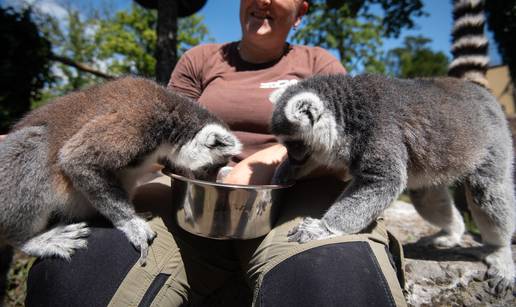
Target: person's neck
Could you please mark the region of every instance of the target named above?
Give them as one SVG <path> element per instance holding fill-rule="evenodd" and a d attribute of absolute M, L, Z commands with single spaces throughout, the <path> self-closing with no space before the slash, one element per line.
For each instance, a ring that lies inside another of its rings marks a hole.
<path fill-rule="evenodd" d="M 245 61 L 251 63 L 258 64 L 270 62 L 278 59 L 282 57 L 285 51 L 287 45 L 286 43 L 280 44 L 276 47 L 265 47 L 261 45 L 252 43 L 248 41 L 243 40 L 238 43 L 237 47 L 240 57 Z"/>

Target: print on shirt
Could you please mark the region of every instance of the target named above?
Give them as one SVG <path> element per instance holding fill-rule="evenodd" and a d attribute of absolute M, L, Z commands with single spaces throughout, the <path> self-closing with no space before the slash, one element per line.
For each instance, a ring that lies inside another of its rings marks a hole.
<path fill-rule="evenodd" d="M 297 79 L 294 79 L 290 80 L 277 80 L 277 81 L 261 83 L 260 86 L 260 88 L 279 88 L 297 83 L 298 81 Z"/>

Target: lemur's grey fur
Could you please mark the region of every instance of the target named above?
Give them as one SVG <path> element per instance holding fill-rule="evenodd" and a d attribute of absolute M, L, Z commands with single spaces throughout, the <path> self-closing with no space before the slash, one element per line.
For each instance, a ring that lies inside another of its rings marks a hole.
<path fill-rule="evenodd" d="M 353 178 L 350 184 L 320 220 L 307 218 L 289 234 L 289 239 L 302 243 L 335 235 L 356 233 L 367 227 L 406 188 L 411 189 L 411 197 L 416 208 L 423 217 L 443 230 L 432 239 L 435 245 L 450 247 L 459 244 L 465 228 L 461 217 L 448 192 L 447 186 L 459 181 L 466 186 L 468 203 L 474 219 L 480 230 L 487 253 L 485 259 L 489 266 L 488 276 L 494 277 L 494 290 L 501 292 L 512 287 L 515 272 L 511 249 L 511 238 L 515 228 L 515 216 L 512 139 L 505 116 L 495 97 L 482 86 L 468 81 L 446 77 L 442 78 L 405 80 L 376 75 L 347 76 L 336 75 L 313 77 L 274 92 L 270 97 L 275 106 L 271 123 L 272 131 L 288 149 L 289 158 L 279 168 L 275 175 L 275 181 L 287 181 L 301 177 L 321 164 L 331 168 L 348 168 Z M 476 57 L 455 61 L 451 68 L 459 77 L 486 85 L 482 70 L 487 61 L 477 61 L 481 56 L 482 51 Z M 476 5 L 482 1 L 462 0 L 456 3 L 456 16 L 468 9 L 468 5 Z M 469 40 L 482 48 L 486 42 L 479 42 L 471 35 Z M 468 21 L 462 21 L 456 28 L 467 25 Z"/>
<path fill-rule="evenodd" d="M 512 141 L 505 117 L 496 99 L 485 89 L 475 84 L 452 78 L 403 80 L 374 75 L 350 76 L 336 75 L 312 77 L 287 88 L 277 99 L 271 125 L 272 131 L 288 149 L 289 159 L 278 170 L 275 178 L 286 181 L 300 177 L 322 164 L 331 168 L 347 166 L 353 178 L 351 184 L 325 214 L 321 220 L 307 219 L 290 235 L 290 239 L 302 242 L 342 234 L 356 233 L 367 227 L 407 187 L 419 191 L 412 193 L 414 203 L 423 216 L 443 229 L 442 236 L 435 239 L 437 244 L 449 246 L 457 244 L 465 228 L 462 220 L 447 194 L 446 186 L 460 180 L 466 184 L 472 213 L 482 233 L 484 243 L 496 247 L 495 251 L 486 258 L 491 266 L 490 272 L 504 279 L 508 283 L 513 281 L 514 269 L 510 249 L 510 243 L 515 221 L 512 169 Z M 427 204 L 428 199 L 435 203 Z"/>
<path fill-rule="evenodd" d="M 71 221 L 82 220 L 97 211 L 109 219 L 113 225 L 124 232 L 132 244 L 141 251 L 141 263 L 145 262 L 149 242 L 156 235 L 144 220 L 136 215 L 130 200 L 138 179 L 151 170 L 155 162 L 163 161 L 188 171 L 199 178 L 203 178 L 240 151 L 241 145 L 221 121 L 189 99 L 173 93 L 149 80 L 132 77 L 126 77 L 63 96 L 30 113 L 17 124 L 0 146 L 0 245 L 11 245 L 33 256 L 56 256 L 69 259 L 75 249 L 86 247 L 89 231 L 85 223 L 65 225 Z M 63 223 L 49 228 L 49 221 L 56 218 Z"/>

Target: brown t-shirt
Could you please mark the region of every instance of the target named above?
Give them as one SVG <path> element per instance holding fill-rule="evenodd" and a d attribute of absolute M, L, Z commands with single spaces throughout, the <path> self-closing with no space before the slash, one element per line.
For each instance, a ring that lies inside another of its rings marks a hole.
<path fill-rule="evenodd" d="M 241 59 L 237 50 L 237 42 L 225 44 L 208 44 L 195 47 L 186 52 L 179 60 L 173 72 L 168 86 L 174 90 L 194 99 L 228 124 L 230 128 L 241 141 L 244 146 L 242 154 L 235 158 L 233 162 L 238 162 L 257 151 L 276 144 L 277 140 L 269 133 L 269 124 L 273 107 L 268 98 L 269 94 L 276 89 L 287 84 L 293 80 L 299 80 L 317 74 L 323 74 L 346 73 L 345 69 L 338 60 L 322 48 L 305 46 L 289 45 L 283 57 L 273 62 L 260 64 L 252 64 Z"/>

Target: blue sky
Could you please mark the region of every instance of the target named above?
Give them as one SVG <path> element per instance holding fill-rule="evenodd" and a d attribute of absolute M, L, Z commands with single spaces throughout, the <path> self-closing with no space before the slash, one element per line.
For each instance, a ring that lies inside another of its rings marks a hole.
<path fill-rule="evenodd" d="M 403 37 L 409 35 L 422 35 L 432 39 L 431 48 L 436 51 L 442 51 L 451 57 L 449 52 L 450 46 L 450 33 L 452 25 L 451 8 L 451 0 L 423 0 L 424 4 L 424 9 L 429 16 L 417 18 L 416 20 L 417 28 L 403 31 L 401 37 L 397 39 L 389 39 L 384 42 L 384 50 L 388 50 L 402 45 Z M 204 17 L 204 22 L 207 26 L 210 32 L 210 37 L 216 42 L 225 42 L 238 40 L 241 33 L 238 14 L 239 8 L 239 0 L 208 0 L 206 4 L 198 13 Z M 110 2 L 116 9 L 123 9 L 128 7 L 133 2 L 130 0 L 0 0 L 0 4 L 11 3 L 30 2 L 34 2 L 38 3 L 42 6 L 55 11 L 57 6 L 56 3 L 79 3 L 89 5 L 94 5 L 105 2 Z M 495 47 L 495 44 L 490 37 L 490 56 L 492 65 L 500 64 L 500 57 Z"/>
<path fill-rule="evenodd" d="M 424 4 L 424 10 L 428 13 L 428 17 L 421 17 L 416 19 L 417 28 L 412 30 L 406 30 L 402 32 L 402 36 L 397 39 L 389 39 L 384 42 L 384 49 L 388 50 L 402 45 L 403 37 L 409 35 L 422 35 L 432 39 L 431 48 L 436 51 L 443 51 L 451 58 L 449 50 L 451 45 L 450 40 L 450 33 L 452 26 L 452 18 L 451 11 L 452 9 L 451 0 L 423 0 Z M 239 4 L 240 0 L 208 0 L 205 6 L 200 10 L 199 14 L 204 16 L 204 21 L 210 30 L 210 34 L 215 40 L 215 42 L 222 42 L 238 40 L 241 34 L 238 15 Z M 494 42 L 491 42 L 490 49 L 492 64 L 499 64 L 500 58 L 494 47 Z"/>

